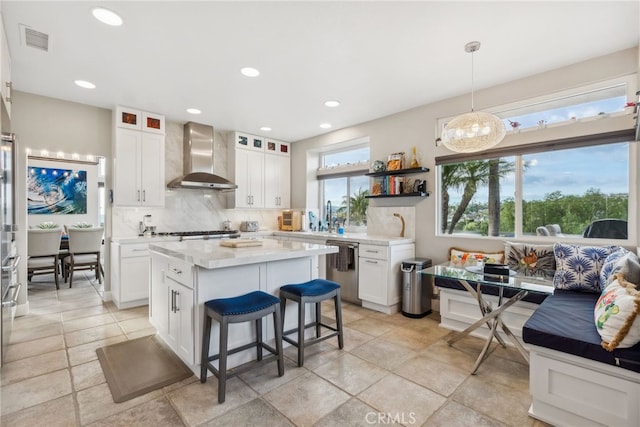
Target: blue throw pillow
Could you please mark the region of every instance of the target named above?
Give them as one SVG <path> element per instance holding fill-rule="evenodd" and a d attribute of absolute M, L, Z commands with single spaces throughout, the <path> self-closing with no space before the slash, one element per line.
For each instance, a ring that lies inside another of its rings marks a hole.
<path fill-rule="evenodd" d="M 614 274 L 618 272 L 622 273 L 627 281 L 636 285 L 640 284 L 640 260 L 636 254 L 624 248 L 619 248 L 607 257 L 602 267 L 600 275 L 600 281 L 602 292 L 605 292 L 607 286 L 615 279 Z"/>
<path fill-rule="evenodd" d="M 554 243 L 554 254 L 556 261 L 556 270 L 553 280 L 554 287 L 557 289 L 588 292 L 601 293 L 600 274 L 603 265 L 607 257 L 612 253 L 620 248 L 619 246 L 588 246 Z"/>

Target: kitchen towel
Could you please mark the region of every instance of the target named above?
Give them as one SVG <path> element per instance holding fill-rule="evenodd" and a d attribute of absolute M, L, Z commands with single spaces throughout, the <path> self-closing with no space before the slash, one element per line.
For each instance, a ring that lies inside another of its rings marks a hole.
<path fill-rule="evenodd" d="M 349 270 L 349 266 L 353 263 L 353 249 L 346 245 L 338 245 L 339 252 L 337 253 L 330 254 L 330 260 L 329 260 L 331 267 L 332 267 L 339 271 L 345 272 Z"/>

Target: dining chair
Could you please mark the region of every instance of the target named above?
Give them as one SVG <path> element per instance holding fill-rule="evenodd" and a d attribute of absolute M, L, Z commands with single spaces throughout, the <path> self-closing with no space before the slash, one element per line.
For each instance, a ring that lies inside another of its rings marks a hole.
<path fill-rule="evenodd" d="M 27 253 L 28 257 L 27 261 L 28 273 L 28 278 L 30 282 L 34 275 L 48 274 L 53 273 L 56 289 L 59 289 L 58 270 L 60 244 L 62 232 L 62 228 L 55 228 L 51 229 L 28 229 Z"/>
<path fill-rule="evenodd" d="M 101 284 L 104 271 L 100 261 L 100 256 L 104 231 L 104 227 L 87 228 L 67 227 L 67 231 L 69 244 L 69 255 L 64 258 L 64 274 L 65 282 L 69 279 L 69 287 L 72 287 L 74 271 L 79 270 L 95 269 L 96 273 L 96 278 Z"/>

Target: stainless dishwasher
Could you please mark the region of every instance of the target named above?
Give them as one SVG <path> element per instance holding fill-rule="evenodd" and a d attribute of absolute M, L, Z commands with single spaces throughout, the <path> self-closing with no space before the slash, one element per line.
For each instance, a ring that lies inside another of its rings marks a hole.
<path fill-rule="evenodd" d="M 327 240 L 325 244 L 339 246 L 339 253 L 327 254 L 326 261 L 326 279 L 341 284 L 341 300 L 362 306 L 362 300 L 358 298 L 358 253 L 359 243 L 340 240 Z"/>

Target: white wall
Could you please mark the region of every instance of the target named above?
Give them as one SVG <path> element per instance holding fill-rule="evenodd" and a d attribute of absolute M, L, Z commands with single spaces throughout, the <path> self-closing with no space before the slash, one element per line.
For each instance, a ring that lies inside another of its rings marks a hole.
<path fill-rule="evenodd" d="M 432 195 L 425 199 L 407 200 L 371 199 L 371 208 L 403 203 L 415 205 L 416 256 L 432 258 L 434 262 L 444 262 L 448 249 L 453 246 L 471 249 L 499 249 L 503 247 L 503 239 L 495 238 L 472 239 L 468 237 L 436 236 L 437 203 L 436 203 L 435 155 L 451 154 L 443 147 L 435 147 L 437 119 L 467 112 L 470 105 L 470 95 L 458 97 L 419 107 L 358 125 L 338 130 L 316 137 L 296 142 L 292 146 L 292 176 L 311 176 L 313 172 L 307 161 L 309 154 L 338 143 L 359 138 L 369 137 L 371 146 L 371 160 L 386 159 L 389 153 L 401 151 L 409 153 L 414 145 L 422 152 L 423 165 L 432 170 L 426 175 L 428 190 Z M 638 47 L 562 68 L 475 92 L 475 108 L 480 110 L 533 98 L 543 95 L 628 75 L 638 72 Z M 292 180 L 292 205 L 299 206 L 314 202 L 306 183 L 300 180 Z M 543 130 L 551 137 L 554 129 Z M 630 191 L 635 191 L 635 185 Z"/>

